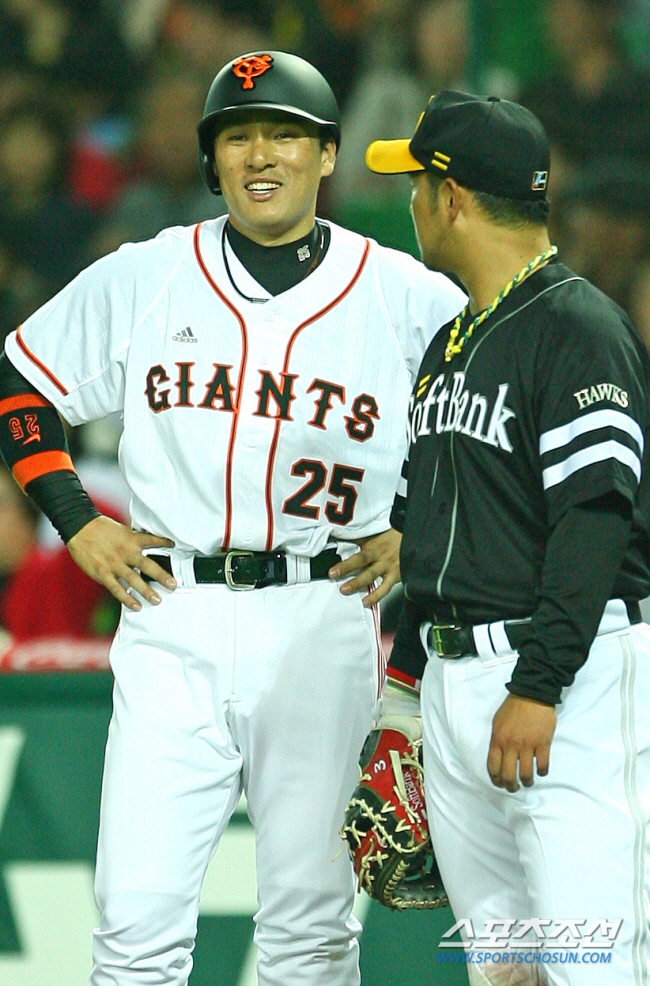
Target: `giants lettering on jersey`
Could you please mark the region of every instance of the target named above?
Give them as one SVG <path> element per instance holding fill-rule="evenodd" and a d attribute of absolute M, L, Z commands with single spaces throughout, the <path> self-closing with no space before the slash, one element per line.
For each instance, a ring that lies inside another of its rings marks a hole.
<path fill-rule="evenodd" d="M 235 388 L 230 378 L 231 365 L 214 364 L 211 378 L 204 383 L 204 390 L 197 404 L 190 399 L 191 390 L 195 385 L 191 375 L 194 362 L 177 362 L 174 383 L 162 364 L 153 365 L 147 374 L 145 392 L 149 408 L 156 414 L 169 410 L 173 407 L 195 407 L 234 412 L 233 395 Z M 260 386 L 256 391 L 258 402 L 255 416 L 292 421 L 291 407 L 295 399 L 294 382 L 299 378 L 298 374 L 279 373 L 279 381 L 269 371 L 259 370 Z M 344 417 L 346 431 L 350 438 L 359 442 L 365 442 L 373 436 L 376 421 L 380 417 L 377 402 L 373 396 L 363 393 L 353 399 L 350 414 Z M 315 392 L 313 417 L 307 423 L 315 428 L 326 429 L 326 416 L 332 410 L 334 397 L 345 405 L 345 387 L 336 383 L 315 378 L 307 389 L 307 393 Z M 171 401 L 172 387 L 176 393 L 176 401 Z"/>
<path fill-rule="evenodd" d="M 430 435 L 433 427 L 436 433 L 456 432 L 512 453 L 513 447 L 506 430 L 506 423 L 516 415 L 505 403 L 509 387 L 507 383 L 499 384 L 497 397 L 491 410 L 488 398 L 478 393 L 471 394 L 465 387 L 465 372 L 457 371 L 451 379 L 451 387 L 445 386 L 445 376 L 441 373 L 431 384 L 424 400 L 418 400 L 412 395 L 409 428 L 409 440 L 414 445 L 420 436 Z"/>

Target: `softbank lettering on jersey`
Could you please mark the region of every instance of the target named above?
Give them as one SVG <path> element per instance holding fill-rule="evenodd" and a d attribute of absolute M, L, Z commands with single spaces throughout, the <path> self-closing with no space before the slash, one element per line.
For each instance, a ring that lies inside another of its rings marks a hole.
<path fill-rule="evenodd" d="M 432 429 L 439 434 L 445 432 L 457 432 L 512 453 L 513 447 L 506 430 L 506 423 L 515 416 L 515 412 L 505 404 L 509 387 L 508 383 L 499 384 L 497 397 L 491 408 L 489 398 L 478 393 L 472 394 L 465 386 L 465 373 L 458 371 L 453 374 L 450 387 L 445 385 L 445 377 L 442 373 L 432 382 L 424 399 L 420 401 L 415 396 L 411 397 L 409 436 L 411 443 L 415 444 L 418 437 L 431 434 Z M 427 377 L 418 382 L 417 393 L 420 393 Z"/>

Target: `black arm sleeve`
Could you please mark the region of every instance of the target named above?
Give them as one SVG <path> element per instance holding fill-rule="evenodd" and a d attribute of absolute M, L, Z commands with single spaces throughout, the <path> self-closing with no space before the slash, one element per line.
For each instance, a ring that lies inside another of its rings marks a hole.
<path fill-rule="evenodd" d="M 571 508 L 564 514 L 550 534 L 543 566 L 539 605 L 532 617 L 532 635 L 519 649 L 520 656 L 507 689 L 512 693 L 552 704 L 560 702 L 562 688 L 571 684 L 579 668 L 585 663 L 605 606 L 611 595 L 631 534 L 633 506 L 619 493 L 612 492 Z"/>
<path fill-rule="evenodd" d="M 38 505 L 50 520 L 65 543 L 99 513 L 82 486 L 69 458 L 69 450 L 62 423 L 54 406 L 44 401 L 42 396 L 25 377 L 20 374 L 3 353 L 0 357 L 0 453 L 7 466 L 13 471 L 29 461 L 31 456 L 53 455 L 52 462 L 59 464 L 55 453 L 64 453 L 69 463 L 69 468 L 42 468 L 39 474 L 25 483 L 25 491 Z"/>
<path fill-rule="evenodd" d="M 426 665 L 427 657 L 421 642 L 419 631 L 420 623 L 426 619 L 426 615 L 422 613 L 419 607 L 410 600 L 405 597 L 398 619 L 398 623 L 388 666 L 416 679 L 421 679 Z"/>
<path fill-rule="evenodd" d="M 405 519 L 407 498 L 408 478 L 408 468 L 409 464 L 408 459 L 405 459 L 402 466 L 400 487 L 396 493 L 390 516 L 390 523 L 392 527 L 403 534 Z"/>
<path fill-rule="evenodd" d="M 0 400 L 15 396 L 26 394 L 31 394 L 41 397 L 40 393 L 33 386 L 14 366 L 3 351 L 0 355 Z"/>
<path fill-rule="evenodd" d="M 76 472 L 56 471 L 33 480 L 26 486 L 26 491 L 46 515 L 57 531 L 65 544 L 83 527 L 101 514 L 84 489 Z"/>

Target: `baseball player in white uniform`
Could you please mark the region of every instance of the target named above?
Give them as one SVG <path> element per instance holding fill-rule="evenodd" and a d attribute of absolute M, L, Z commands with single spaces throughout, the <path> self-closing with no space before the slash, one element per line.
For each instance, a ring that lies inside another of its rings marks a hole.
<path fill-rule="evenodd" d="M 353 874 L 337 833 L 384 676 L 376 594 L 343 593 L 328 573 L 365 538 L 385 532 L 406 446 L 406 410 L 414 375 L 430 336 L 462 307 L 464 296 L 449 280 L 406 256 L 314 217 L 320 180 L 332 172 L 340 136 L 338 108 L 326 80 L 308 63 L 284 52 L 261 52 L 235 59 L 216 75 L 199 129 L 200 164 L 210 189 L 223 195 L 230 215 L 189 227 L 164 230 L 152 241 L 126 245 L 89 267 L 10 336 L 0 366 L 0 447 L 18 482 L 44 507 L 81 567 L 107 586 L 124 605 L 111 656 L 116 688 L 104 770 L 96 880 L 101 923 L 94 936 L 92 986 L 180 986 L 189 980 L 203 874 L 243 790 L 255 831 L 259 904 L 255 917 L 259 983 L 265 986 L 352 986 L 359 981 Z M 98 514 L 78 483 L 56 412 L 73 426 L 119 411 L 125 420 L 118 459 L 131 492 L 132 531 Z"/>

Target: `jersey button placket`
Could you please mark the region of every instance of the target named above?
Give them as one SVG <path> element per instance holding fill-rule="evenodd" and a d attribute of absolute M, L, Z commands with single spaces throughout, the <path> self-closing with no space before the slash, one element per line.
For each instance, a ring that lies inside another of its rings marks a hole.
<path fill-rule="evenodd" d="M 441 543 L 441 538 L 447 546 L 451 531 L 447 529 L 443 532 L 440 519 L 450 514 L 450 497 L 453 502 L 455 477 L 451 463 L 451 433 L 445 433 L 438 438 L 441 446 L 438 455 L 438 464 L 436 470 L 436 481 L 431 493 L 428 510 L 427 521 L 427 528 L 436 543 Z"/>

